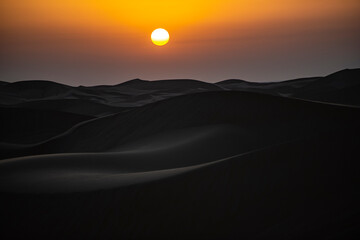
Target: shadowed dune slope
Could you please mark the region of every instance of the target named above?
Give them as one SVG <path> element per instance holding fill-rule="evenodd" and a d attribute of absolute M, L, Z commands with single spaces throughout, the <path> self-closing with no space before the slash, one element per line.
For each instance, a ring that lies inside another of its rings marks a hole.
<path fill-rule="evenodd" d="M 201 164 L 208 163 L 243 152 L 250 151 L 254 139 L 240 129 L 232 126 L 221 125 L 195 128 L 182 131 L 177 131 L 149 138 L 136 143 L 118 152 L 110 153 L 94 153 L 60 154 L 33 156 L 7 160 L 0 162 L 0 188 L 11 191 L 52 192 L 75 192 L 99 190 L 133 183 L 125 177 L 132 176 L 135 182 L 141 182 L 149 180 L 148 178 L 143 179 L 144 172 L 190 167 Z"/>
<path fill-rule="evenodd" d="M 360 95 L 358 94 L 360 91 L 360 69 L 354 69 L 350 70 L 345 70 L 334 73 L 323 78 L 313 82 L 294 92 L 294 96 L 302 98 L 316 100 L 325 102 L 329 102 L 345 104 L 354 105 L 360 106 Z"/>
<path fill-rule="evenodd" d="M 73 113 L 69 113 L 52 110 L 29 109 L 23 108 L 0 107 L 0 117 L 1 121 L 0 128 L 0 142 L 12 143 L 27 144 L 40 142 L 55 136 L 69 129 L 80 122 L 91 119 L 91 117 Z"/>
<path fill-rule="evenodd" d="M 257 139 L 257 147 L 273 142 L 279 142 L 311 134 L 320 134 L 324 131 L 329 131 L 333 129 L 348 128 L 349 124 L 359 119 L 359 109 L 321 104 L 255 93 L 237 92 L 205 92 L 177 97 L 151 104 L 122 113 L 85 122 L 73 128 L 59 136 L 41 144 L 13 150 L 2 149 L 3 158 L 39 154 L 74 152 L 92 152 L 111 151 L 134 141 L 157 134 L 178 129 L 184 129 L 192 127 L 221 124 L 235 125 L 247 131 Z"/>
<path fill-rule="evenodd" d="M 126 110 L 126 108 L 116 107 L 99 103 L 95 101 L 86 100 L 80 99 L 55 99 L 53 100 L 42 100 L 32 101 L 21 103 L 15 105 L 11 105 L 11 107 L 18 107 L 30 109 L 35 109 L 54 110 L 58 111 L 78 114 L 90 116 L 95 117 L 103 116 L 107 115 L 121 112 Z"/>
<path fill-rule="evenodd" d="M 210 90 L 217 91 L 222 89 L 213 84 L 199 81 L 198 80 L 184 79 L 165 80 L 155 81 L 149 81 L 137 79 L 133 80 L 131 80 L 121 84 L 117 85 L 119 87 L 127 87 L 136 89 L 151 90 L 162 90 L 185 91 L 191 89 L 199 89 Z"/>
<path fill-rule="evenodd" d="M 110 104 L 117 106 L 140 106 L 165 99 L 177 96 L 191 93 L 213 91 L 221 91 L 223 89 L 213 84 L 195 80 L 185 79 L 164 80 L 156 81 L 147 81 L 138 79 L 134 79 L 114 86 L 105 86 L 83 87 L 83 90 L 94 92 L 101 92 L 101 95 L 105 97 Z"/>
<path fill-rule="evenodd" d="M 1 104 L 19 104 L 15 107 L 1 107 L 1 136 L 4 140 L 0 145 L 0 204 L 1 208 L 0 221 L 5 222 L 0 232 L 1 239 L 19 239 L 34 238 L 57 239 L 202 239 L 210 240 L 259 239 L 360 239 L 360 172 L 359 138 L 360 134 L 360 108 L 355 106 L 357 100 L 358 70 L 344 70 L 326 77 L 301 79 L 279 83 L 258 84 L 235 80 L 224 81 L 217 86 L 190 80 L 154 81 L 134 80 L 114 86 L 71 87 L 45 82 L 9 84 L 0 84 Z M 316 101 L 342 103 L 346 105 L 322 103 Z M 137 106 L 124 109 L 114 106 Z"/>
<path fill-rule="evenodd" d="M 127 107 L 142 106 L 154 102 L 185 94 L 201 92 L 232 90 L 240 91 L 255 92 L 313 100 L 334 103 L 360 106 L 360 101 L 358 92 L 360 87 L 360 69 L 347 69 L 332 74 L 325 77 L 315 77 L 298 79 L 280 82 L 262 83 L 256 83 L 233 79 L 222 81 L 215 84 L 187 79 L 162 80 L 158 81 L 148 81 L 136 79 L 112 86 L 105 85 L 85 87 L 87 86 L 72 87 L 48 81 L 23 81 L 12 83 L 1 82 L 0 87 L 0 104 L 15 104 L 29 101 L 49 99 L 79 99 L 114 106 Z"/>
<path fill-rule="evenodd" d="M 180 79 L 155 81 L 146 81 L 137 79 L 128 81 L 124 83 L 112 86 L 106 86 L 106 85 L 86 87 L 86 86 L 73 87 L 49 81 L 23 81 L 12 83 L 5 83 L 0 85 L 0 91 L 1 95 L 0 100 L 0 104 L 16 104 L 29 101 L 49 99 L 79 99 L 108 105 L 128 107 L 129 106 L 138 106 L 180 95 L 197 92 L 212 91 L 218 91 L 223 89 L 215 85 L 195 80 Z"/>
<path fill-rule="evenodd" d="M 160 171 L 125 173 L 117 173 L 109 168 L 104 176 L 103 167 L 96 171 L 89 169 L 82 180 L 72 179 L 73 172 L 70 168 L 67 176 L 69 188 L 94 183 L 86 177 L 96 179 L 95 183 L 105 183 L 111 188 L 94 191 L 86 191 L 62 193 L 24 193 L 31 190 L 32 184 L 41 185 L 47 180 L 56 184 L 56 174 L 41 179 L 41 174 L 19 193 L 3 195 L 1 202 L 7 206 L 2 212 L 1 217 L 9 226 L 2 233 L 15 237 L 42 235 L 54 239 L 77 239 L 82 238 L 103 239 L 264 239 L 284 237 L 286 239 L 303 239 L 309 236 L 324 239 L 348 239 L 359 236 L 359 223 L 357 219 L 360 213 L 358 202 L 360 198 L 356 190 L 360 182 L 357 174 L 359 167 L 359 154 L 355 140 L 357 136 L 348 131 L 336 131 L 313 138 L 307 138 L 272 146 L 204 165 Z M 81 176 L 82 172 L 77 169 L 76 174 Z M 4 186 L 0 189 L 4 194 Z M 54 191 L 49 187 L 48 192 Z M 23 231 L 16 231 L 19 227 Z"/>
<path fill-rule="evenodd" d="M 240 80 L 227 80 L 216 83 L 219 86 L 225 89 L 232 90 L 246 91 L 293 97 L 304 99 L 333 103 L 360 106 L 360 99 L 359 95 L 360 87 L 360 69 L 347 69 L 322 77 L 304 78 L 280 82 L 264 83 L 253 83 Z"/>
<path fill-rule="evenodd" d="M 67 92 L 71 90 L 71 87 L 66 85 L 61 84 L 49 81 L 37 80 L 31 80 L 27 81 L 22 81 L 11 83 L 4 84 L 0 85 L 0 94 L 5 96 L 8 95 L 9 97 L 18 98 L 18 101 L 23 101 L 31 99 L 40 99 L 49 98 L 60 97 L 64 96 Z"/>
<path fill-rule="evenodd" d="M 0 103 L 8 105 L 22 103 L 30 101 L 44 100 L 65 99 L 81 99 L 89 101 L 93 101 L 101 103 L 106 103 L 107 100 L 103 97 L 101 92 L 89 92 L 85 91 L 80 87 L 74 87 L 61 84 L 49 81 L 41 80 L 34 80 L 30 81 L 22 81 L 0 85 L 0 92 L 1 94 Z"/>

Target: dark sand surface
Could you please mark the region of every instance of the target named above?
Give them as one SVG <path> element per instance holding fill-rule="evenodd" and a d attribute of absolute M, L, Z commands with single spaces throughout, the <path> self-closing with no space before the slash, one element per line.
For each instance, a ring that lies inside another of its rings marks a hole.
<path fill-rule="evenodd" d="M 145 81 L 137 79 L 113 86 L 73 87 L 46 81 L 28 81 L 0 84 L 1 104 L 0 174 L 1 238 L 6 239 L 285 239 L 359 239 L 360 235 L 360 138 L 360 75 L 358 69 L 340 71 L 329 76 L 293 80 L 276 83 L 252 83 L 239 80 L 228 80 L 213 84 L 192 80 Z"/>

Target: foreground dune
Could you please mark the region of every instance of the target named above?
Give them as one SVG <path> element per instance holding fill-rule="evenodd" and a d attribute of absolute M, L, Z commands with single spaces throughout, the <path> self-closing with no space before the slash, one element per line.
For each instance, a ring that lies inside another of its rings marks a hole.
<path fill-rule="evenodd" d="M 213 126 L 194 128 L 183 131 L 177 131 L 149 138 L 124 147 L 113 152 L 105 153 L 80 153 L 41 155 L 4 160 L 0 162 L 0 185 L 2 190 L 12 191 L 49 192 L 71 192 L 92 191 L 130 184 L 134 181 L 139 182 L 147 181 L 159 177 L 166 176 L 189 170 L 188 167 L 214 162 L 220 159 L 232 156 L 241 152 L 246 152 L 253 148 L 254 140 L 240 129 L 230 126 L 218 125 Z M 157 173 L 149 173 L 154 170 Z M 129 183 L 128 179 L 132 179 Z"/>
<path fill-rule="evenodd" d="M 44 236 L 56 239 L 76 239 L 80 238 L 99 239 L 170 239 L 267 239 L 271 237 L 289 239 L 302 239 L 310 236 L 323 239 L 348 239 L 359 234 L 357 217 L 360 212 L 358 207 L 359 195 L 355 194 L 360 180 L 357 174 L 359 166 L 359 154 L 353 138 L 337 142 L 336 137 L 346 136 L 347 133 L 332 133 L 319 138 L 304 139 L 265 148 L 206 164 L 158 171 L 118 173 L 111 166 L 96 167 L 96 172 L 83 165 L 70 167 L 68 172 L 55 169 L 44 175 L 35 173 L 22 176 L 29 180 L 34 176 L 36 185 L 20 188 L 15 184 L 14 192 L 5 194 L 3 186 L 2 203 L 7 205 L 1 216 L 10 226 L 3 233 L 13 237 L 36 236 Z M 80 154 L 76 156 L 84 163 L 89 156 Z M 8 160 L 15 162 L 20 160 Z"/>

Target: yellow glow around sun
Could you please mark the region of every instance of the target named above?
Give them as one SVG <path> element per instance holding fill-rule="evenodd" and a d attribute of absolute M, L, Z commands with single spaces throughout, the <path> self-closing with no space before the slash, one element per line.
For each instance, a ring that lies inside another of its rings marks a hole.
<path fill-rule="evenodd" d="M 169 39 L 169 34 L 166 30 L 162 28 L 158 28 L 153 31 L 151 35 L 151 39 L 154 44 L 160 46 L 162 46 L 168 43 Z"/>

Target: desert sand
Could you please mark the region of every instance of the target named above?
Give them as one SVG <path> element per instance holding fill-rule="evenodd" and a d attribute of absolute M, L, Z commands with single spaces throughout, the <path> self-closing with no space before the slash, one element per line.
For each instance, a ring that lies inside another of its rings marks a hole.
<path fill-rule="evenodd" d="M 47 81 L 0 82 L 1 137 L 0 142 L 0 175 L 1 233 L 2 239 L 31 239 L 35 238 L 58 239 L 358 239 L 360 235 L 360 151 L 360 68 L 341 71 L 325 76 L 270 83 L 254 83 L 233 79 L 212 84 L 188 79 L 149 81 L 136 79 L 113 86 L 84 86 L 74 87 Z"/>

